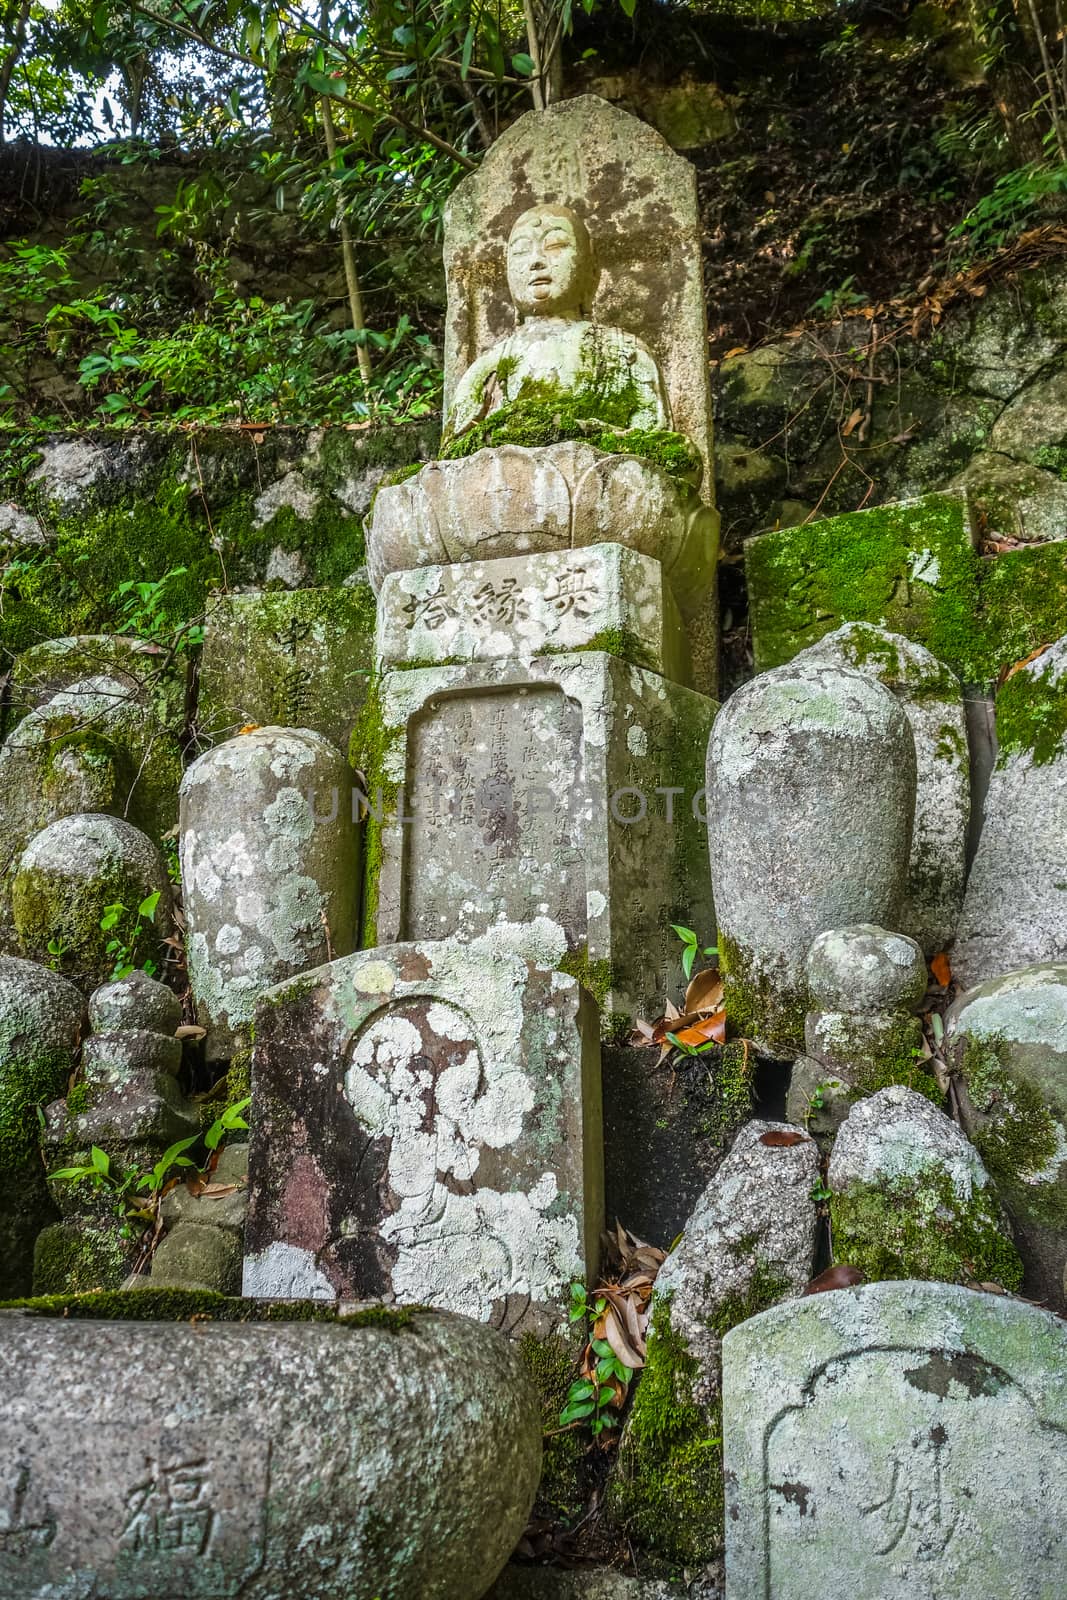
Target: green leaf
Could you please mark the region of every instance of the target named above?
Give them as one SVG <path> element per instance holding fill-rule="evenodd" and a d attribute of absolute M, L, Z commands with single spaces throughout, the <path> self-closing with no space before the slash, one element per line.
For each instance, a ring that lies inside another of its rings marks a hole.
<path fill-rule="evenodd" d="M 570 1404 L 561 1412 L 559 1420 L 560 1426 L 566 1427 L 571 1423 L 592 1416 L 594 1409 L 592 1401 L 578 1404 Z"/>
<path fill-rule="evenodd" d="M 161 895 L 161 891 L 157 891 L 144 899 L 138 907 L 138 916 L 153 922 Z"/>
<path fill-rule="evenodd" d="M 687 945 L 683 951 L 682 960 L 683 971 L 687 980 L 691 978 L 696 951 L 696 945 Z"/>
<path fill-rule="evenodd" d="M 109 1175 L 110 1169 L 110 1157 L 103 1149 L 94 1145 L 91 1149 L 91 1159 L 93 1168 L 105 1176 Z"/>
<path fill-rule="evenodd" d="M 671 924 L 672 929 L 678 937 L 683 943 L 691 945 L 695 947 L 698 943 L 697 936 L 693 930 L 677 925 Z"/>
<path fill-rule="evenodd" d="M 619 0 L 620 7 L 627 18 L 632 18 L 636 8 L 636 0 Z"/>
<path fill-rule="evenodd" d="M 409 62 L 394 68 L 387 72 L 386 77 L 386 82 L 397 82 L 411 77 L 416 71 L 417 64 L 413 62 Z"/>
<path fill-rule="evenodd" d="M 521 76 L 532 77 L 536 69 L 534 61 L 529 54 L 520 52 L 512 56 L 512 66 L 515 72 Z"/>
<path fill-rule="evenodd" d="M 461 57 L 461 79 L 466 80 L 471 62 L 475 39 L 475 29 L 472 23 L 468 28 L 464 41 Z"/>

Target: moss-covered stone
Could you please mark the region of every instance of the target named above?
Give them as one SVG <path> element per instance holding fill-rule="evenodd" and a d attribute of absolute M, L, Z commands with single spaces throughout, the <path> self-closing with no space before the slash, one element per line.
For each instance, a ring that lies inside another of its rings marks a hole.
<path fill-rule="evenodd" d="M 19 1310 L 35 1316 L 114 1321 L 324 1322 L 352 1328 L 374 1327 L 398 1334 L 412 1327 L 422 1307 L 375 1305 L 344 1313 L 335 1304 L 303 1300 L 269 1302 L 224 1296 L 209 1290 L 140 1287 L 129 1291 L 49 1294 L 0 1302 L 0 1310 Z"/>
<path fill-rule="evenodd" d="M 718 938 L 719 965 L 724 978 L 724 1003 L 730 1035 L 743 1039 L 759 1039 L 784 1057 L 798 1055 L 803 1048 L 804 1024 L 809 998 L 805 986 L 792 988 L 762 972 L 754 958 L 720 931 Z"/>
<path fill-rule="evenodd" d="M 687 482 L 699 481 L 701 466 L 699 454 L 684 435 L 670 430 L 635 429 L 628 426 L 634 408 L 631 397 L 601 405 L 596 398 L 550 396 L 542 399 L 541 395 L 516 399 L 446 443 L 441 453 L 446 460 L 468 456 L 481 449 L 512 444 L 534 449 L 567 441 L 582 441 L 599 450 L 634 455 L 658 465 L 670 474 Z"/>
<path fill-rule="evenodd" d="M 746 557 L 756 663 L 760 670 L 791 660 L 798 652 L 847 621 L 859 621 L 886 627 L 924 645 L 966 683 L 991 683 L 1003 668 L 1067 631 L 1067 545 L 1060 542 L 1008 551 L 993 560 L 981 558 L 971 544 L 964 501 L 959 495 L 938 494 L 766 533 L 748 543 Z"/>
<path fill-rule="evenodd" d="M 965 1037 L 961 1057 L 961 1076 L 976 1117 L 970 1136 L 1013 1215 L 1042 1227 L 1067 1231 L 1067 1159 L 1062 1144 L 1063 1131 L 1037 1085 L 1010 1069 L 1011 1050 L 1001 1040 Z"/>
<path fill-rule="evenodd" d="M 34 1255 L 33 1290 L 35 1296 L 65 1296 L 117 1290 L 129 1274 L 139 1248 L 143 1225 L 127 1223 L 113 1216 L 88 1219 L 66 1219 L 45 1229 L 38 1237 Z"/>
<path fill-rule="evenodd" d="M 538 1510 L 553 1521 L 571 1522 L 579 1513 L 583 1503 L 581 1471 L 587 1448 L 586 1439 L 578 1428 L 562 1429 L 559 1422 L 576 1369 L 575 1342 L 560 1334 L 540 1338 L 528 1331 L 520 1339 L 521 1354 L 534 1381 L 540 1400 L 544 1454 L 537 1504 Z"/>
<path fill-rule="evenodd" d="M 383 856 L 383 835 L 386 822 L 395 812 L 400 793 L 400 784 L 387 772 L 387 753 L 402 729 L 386 725 L 383 715 L 380 678 L 376 676 L 369 681 L 367 692 L 353 731 L 349 746 L 349 762 L 364 779 L 363 791 L 368 803 L 364 825 L 362 850 L 363 874 L 360 920 L 360 948 L 369 949 L 376 945 L 380 880 Z"/>
<path fill-rule="evenodd" d="M 851 1185 L 846 1193 L 834 1195 L 830 1201 L 835 1260 L 861 1270 L 867 1280 L 914 1279 L 962 1283 L 992 1281 L 1013 1292 L 1021 1288 L 1023 1273 L 1018 1251 L 1004 1233 L 992 1190 L 974 1190 L 969 1200 L 961 1199 L 947 1174 L 932 1169 L 894 1182 Z"/>
<path fill-rule="evenodd" d="M 996 703 L 996 723 L 998 746 L 998 764 L 1003 765 L 1011 755 L 1028 754 L 1035 766 L 1045 765 L 1062 756 L 1067 748 L 1067 675 L 1056 671 L 1059 662 L 1051 663 L 1044 672 L 1040 657 L 1030 670 L 1017 672 L 1007 679 L 998 692 Z"/>

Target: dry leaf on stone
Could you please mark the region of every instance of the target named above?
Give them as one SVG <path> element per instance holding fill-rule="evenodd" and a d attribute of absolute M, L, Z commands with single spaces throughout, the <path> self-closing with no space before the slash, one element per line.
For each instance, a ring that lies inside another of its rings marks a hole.
<path fill-rule="evenodd" d="M 865 1281 L 864 1275 L 859 1269 L 846 1265 L 837 1265 L 827 1269 L 808 1282 L 802 1293 L 806 1296 L 855 1286 Z"/>
<path fill-rule="evenodd" d="M 720 1010 L 707 1017 L 699 1018 L 688 1026 L 671 1029 L 671 1036 L 684 1046 L 698 1046 L 709 1042 L 726 1043 L 726 1010 Z"/>
<path fill-rule="evenodd" d="M 696 974 L 689 983 L 685 996 L 684 1007 L 685 1013 L 698 1015 L 718 1010 L 722 1007 L 723 989 L 723 981 L 717 968 L 709 968 Z"/>
<path fill-rule="evenodd" d="M 186 1039 L 199 1040 L 207 1036 L 207 1029 L 197 1025 L 182 1025 L 175 1030 L 175 1037 L 180 1040 Z"/>
<path fill-rule="evenodd" d="M 809 1136 L 799 1132 L 772 1129 L 760 1136 L 759 1142 L 765 1146 L 775 1148 L 786 1148 L 809 1142 Z"/>
<path fill-rule="evenodd" d="M 936 982 L 939 986 L 947 988 L 952 983 L 952 976 L 951 967 L 946 953 L 942 951 L 935 955 L 930 962 L 930 970 Z"/>
<path fill-rule="evenodd" d="M 1000 682 L 1005 683 L 1017 673 L 1039 658 L 1051 648 L 1051 644 L 1042 644 L 1025 657 L 1015 662 L 1004 672 Z"/>

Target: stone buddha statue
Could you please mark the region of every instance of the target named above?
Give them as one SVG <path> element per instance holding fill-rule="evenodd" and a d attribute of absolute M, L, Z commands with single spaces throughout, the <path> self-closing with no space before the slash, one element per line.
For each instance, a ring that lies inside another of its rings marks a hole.
<path fill-rule="evenodd" d="M 516 220 L 507 243 L 507 282 L 520 321 L 515 331 L 477 358 L 458 383 L 447 425 L 448 440 L 457 440 L 479 422 L 515 402 L 573 405 L 578 414 L 619 429 L 666 430 L 671 427 L 670 409 L 660 371 L 650 351 L 637 337 L 620 329 L 596 324 L 588 318 L 599 275 L 591 237 L 582 219 L 569 207 L 541 204 L 527 210 Z"/>

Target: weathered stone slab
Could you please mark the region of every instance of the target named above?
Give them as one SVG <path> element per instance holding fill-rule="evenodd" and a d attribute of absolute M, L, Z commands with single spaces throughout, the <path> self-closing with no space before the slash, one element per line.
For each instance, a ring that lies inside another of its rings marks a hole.
<path fill-rule="evenodd" d="M 366 584 L 338 588 L 217 595 L 211 602 L 206 621 L 200 677 L 197 723 L 201 738 L 216 744 L 250 724 L 308 728 L 320 733 L 344 752 L 374 668 L 374 598 Z"/>
<path fill-rule="evenodd" d="M 380 799 L 380 877 L 369 882 L 363 944 L 483 934 L 501 920 L 519 923 L 545 915 L 563 926 L 572 961 L 617 1026 L 659 1002 L 676 973 L 677 945 L 670 923 L 711 929 L 713 921 L 703 822 L 703 757 L 715 702 L 600 651 L 591 651 L 514 663 L 489 663 L 391 672 L 382 679 L 378 727 L 364 730 L 367 754 L 360 761 L 358 729 L 353 751 L 367 773 L 371 804 Z M 367 853 L 375 861 L 374 834 Z"/>
<path fill-rule="evenodd" d="M 517 1349 L 490 1330 L 444 1314 L 414 1313 L 400 1326 L 374 1308 L 342 1325 L 113 1322 L 0 1316 L 0 1590 L 7 1600 L 104 1600 L 339 1600 L 388 1595 L 391 1600 L 480 1600 L 522 1532 L 536 1488 L 541 1452 L 537 1404 Z M 240 1301 L 217 1305 L 241 1313 Z"/>
<path fill-rule="evenodd" d="M 764 533 L 746 544 L 746 567 L 755 662 L 758 670 L 780 665 L 844 623 L 859 621 L 886 627 L 929 648 L 957 671 L 968 640 L 959 633 L 972 627 L 978 601 L 970 515 L 965 498 L 959 494 L 936 494 Z"/>
<path fill-rule="evenodd" d="M 967 885 L 952 961 L 956 979 L 967 988 L 1038 963 L 1067 961 L 1067 640 L 1066 636 L 1008 678 L 997 694 L 996 723 L 999 754 L 985 802 L 983 828 Z"/>
<path fill-rule="evenodd" d="M 253 1065 L 254 1104 L 244 1289 L 253 1296 L 371 1297 L 438 1306 L 513 1329 L 558 1325 L 571 1281 L 594 1272 L 602 1215 L 599 1053 L 595 1008 L 574 979 L 555 969 L 566 948 L 560 928 L 544 919 L 526 928 L 500 925 L 479 939 L 393 945 L 355 954 L 270 991 L 257 1008 Z"/>
<path fill-rule="evenodd" d="M 658 562 L 616 543 L 582 549 L 414 569 L 387 575 L 380 591 L 375 655 L 383 667 L 426 665 L 461 660 L 530 659 L 540 654 L 599 648 L 682 683 L 689 682 L 686 641 L 679 613 Z"/>
<path fill-rule="evenodd" d="M 955 935 L 964 893 L 971 790 L 967 729 L 960 680 L 928 650 L 901 635 L 863 623 L 851 623 L 827 635 L 798 658 L 834 661 L 875 677 L 897 696 L 911 728 L 916 750 L 916 804 L 907 882 L 898 927 L 918 940 L 928 958 L 947 947 Z"/>
<path fill-rule="evenodd" d="M 727 1584 L 730 1600 L 867 1600 L 1054 1600 L 1062 1591 L 1067 1541 L 1067 1325 L 1019 1301 L 951 1286 L 907 1281 L 825 1293 L 777 1307 L 736 1327 L 724 1340 L 724 1419 L 727 1484 Z"/>
<path fill-rule="evenodd" d="M 704 460 L 707 492 L 712 484 L 711 421 L 701 257 L 701 231 L 693 166 L 675 154 L 655 130 L 597 97 L 588 95 L 555 102 L 546 112 L 523 115 L 495 142 L 481 166 L 455 189 L 446 214 L 445 265 L 450 287 L 445 349 L 446 412 L 460 379 L 487 349 L 515 328 L 515 314 L 508 288 L 504 244 L 516 220 L 531 207 L 546 202 L 574 208 L 596 242 L 599 283 L 590 311 L 594 321 L 634 335 L 648 347 L 662 373 L 675 427 L 694 441 Z"/>

